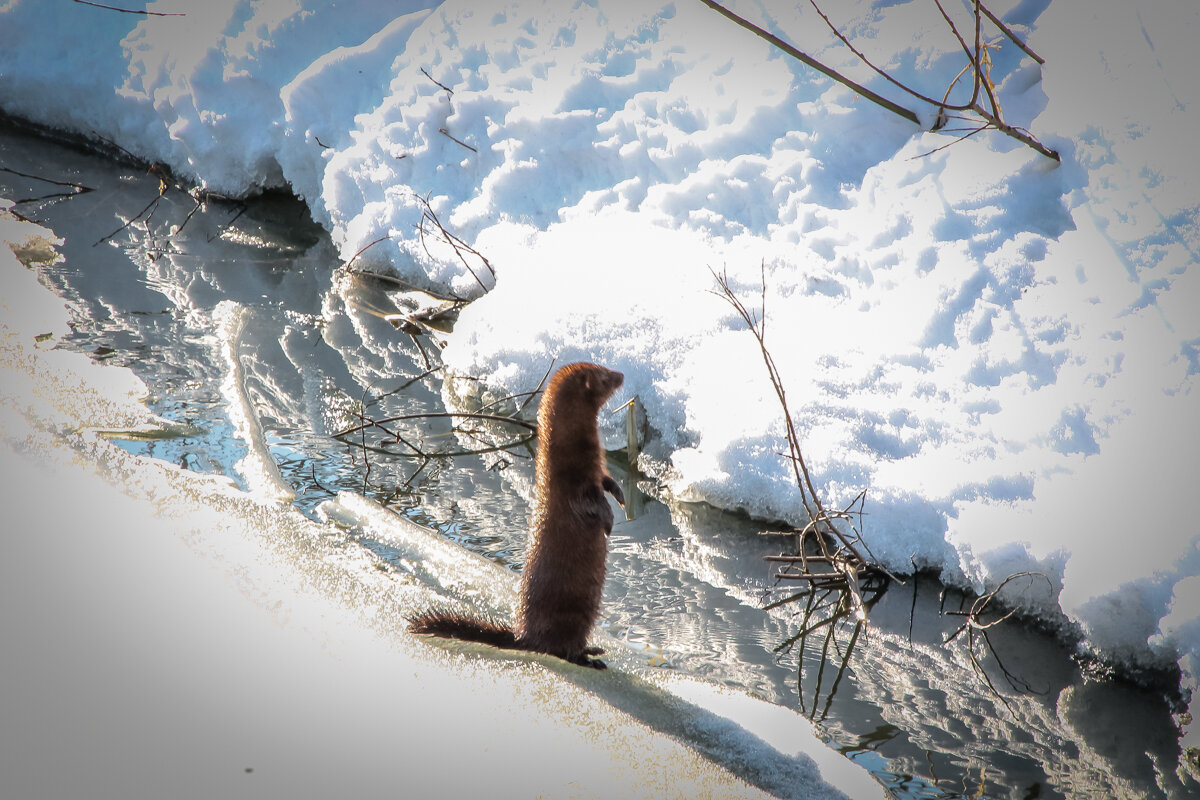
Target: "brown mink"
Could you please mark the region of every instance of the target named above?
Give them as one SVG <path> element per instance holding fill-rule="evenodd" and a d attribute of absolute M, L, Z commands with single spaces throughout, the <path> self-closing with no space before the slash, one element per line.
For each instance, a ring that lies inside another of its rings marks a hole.
<path fill-rule="evenodd" d="M 557 370 L 541 400 L 538 412 L 538 446 L 536 468 L 536 509 L 522 579 L 516 624 L 512 629 L 495 622 L 448 611 L 431 610 L 410 619 L 410 631 L 485 643 L 500 647 L 547 653 L 580 665 L 604 669 L 604 661 L 588 657 L 604 652 L 586 643 L 599 614 L 606 568 L 607 543 L 614 517 L 604 492 L 611 493 L 623 506 L 625 501 L 621 489 L 607 471 L 596 420 L 599 410 L 623 382 L 623 374 L 592 363 L 572 363 Z"/>

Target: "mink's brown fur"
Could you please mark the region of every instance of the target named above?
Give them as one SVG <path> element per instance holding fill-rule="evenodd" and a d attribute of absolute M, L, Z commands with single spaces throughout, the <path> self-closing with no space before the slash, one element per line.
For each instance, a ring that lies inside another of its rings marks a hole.
<path fill-rule="evenodd" d="M 599 613 L 606 569 L 607 539 L 613 524 L 613 514 L 604 493 L 609 492 L 624 506 L 623 492 L 608 472 L 596 422 L 599 410 L 624 381 L 621 373 L 591 363 L 574 363 L 557 370 L 540 402 L 538 416 L 538 449 L 536 469 L 536 510 L 522 580 L 516 625 L 512 628 L 448 611 L 428 611 L 410 620 L 411 631 L 486 643 L 500 647 L 548 653 L 577 664 L 604 669 L 603 661 L 588 657 L 603 652 L 586 644 Z"/>

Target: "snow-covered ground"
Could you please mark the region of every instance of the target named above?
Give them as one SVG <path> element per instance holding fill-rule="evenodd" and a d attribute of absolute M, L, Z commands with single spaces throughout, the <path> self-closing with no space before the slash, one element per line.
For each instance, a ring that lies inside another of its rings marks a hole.
<path fill-rule="evenodd" d="M 1179 662 L 1191 685 L 1200 669 L 1200 528 L 1185 501 L 1200 466 L 1200 221 L 1200 161 L 1190 152 L 1200 117 L 1191 46 L 1200 32 L 1200 9 L 1188 0 L 997 2 L 994 8 L 1048 62 L 1042 68 L 1005 41 L 992 59 L 1005 116 L 1061 153 L 1061 165 L 993 131 L 960 142 L 918 129 L 799 64 L 697 2 L 535 2 L 355 3 L 353 11 L 315 0 L 220 0 L 177 16 L 142 17 L 93 7 L 18 0 L 0 8 L 0 109 L 47 125 L 108 139 L 215 191 L 238 195 L 280 185 L 303 197 L 349 261 L 477 298 L 464 312 L 444 357 L 453 370 L 513 391 L 533 388 L 552 360 L 596 359 L 627 374 L 621 401 L 636 394 L 649 422 L 645 462 L 675 496 L 796 521 L 802 509 L 781 450 L 782 422 L 752 337 L 712 290 L 716 269 L 756 308 L 764 280 L 768 344 L 783 376 L 813 476 L 830 506 L 868 489 L 868 544 L 895 571 L 932 566 L 948 581 L 984 588 L 1021 569 L 1047 573 L 1055 591 L 1023 599 L 1036 610 L 1079 626 L 1090 649 L 1119 662 Z M 825 9 L 854 42 L 897 77 L 938 96 L 963 65 L 962 53 L 930 2 L 862 2 Z M 739 1 L 729 7 L 904 104 L 910 100 L 857 64 L 806 4 Z M 423 198 L 452 233 L 485 255 L 495 272 L 418 232 Z M 147 8 L 176 12 L 169 0 Z"/>

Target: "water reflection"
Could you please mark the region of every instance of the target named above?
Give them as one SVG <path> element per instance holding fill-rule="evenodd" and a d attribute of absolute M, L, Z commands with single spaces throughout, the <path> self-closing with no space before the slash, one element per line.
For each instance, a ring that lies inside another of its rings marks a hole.
<path fill-rule="evenodd" d="M 63 234 L 65 262 L 44 270 L 41 277 L 79 309 L 70 343 L 107 361 L 133 367 L 150 388 L 155 411 L 189 427 L 176 438 L 124 443 L 127 448 L 192 469 L 244 480 L 236 465 L 248 456 L 229 417 L 230 357 L 237 363 L 237 388 L 256 412 L 264 446 L 299 507 L 309 512 L 339 491 L 357 491 L 512 569 L 520 568 L 533 482 L 532 455 L 519 430 L 427 415 L 477 408 L 502 399 L 444 380 L 439 370 L 437 329 L 393 324 L 435 305 L 391 281 L 340 271 L 333 246 L 287 198 L 266 198 L 240 206 L 213 202 L 198 211 L 193 198 L 173 189 L 162 196 L 150 221 L 122 227 L 109 243 L 93 246 L 159 194 L 157 178 L 11 133 L 0 132 L 0 158 L 7 167 L 103 187 L 96 192 L 23 204 L 20 211 Z M 667 502 L 633 492 L 638 480 L 617 457 L 611 467 L 640 511 L 613 527 L 602 627 L 654 663 L 736 686 L 811 717 L 838 750 L 871 768 L 897 797 L 1196 797 L 1196 783 L 1179 775 L 1178 733 L 1164 694 L 1085 672 L 1055 634 L 1014 619 L 987 631 L 987 651 L 946 639 L 962 624 L 963 599 L 926 575 L 868 593 L 868 627 L 856 623 L 837 593 L 778 588 L 765 557 L 781 552 L 780 537 L 762 535 L 762 523 L 702 505 Z M 36 197 L 35 181 L 4 172 L 0 189 L 4 196 Z M 235 340 L 222 339 L 221 309 L 236 308 L 243 323 Z M 447 450 L 480 452 L 454 459 L 436 455 Z M 361 541 L 388 559 L 386 544 Z"/>
<path fill-rule="evenodd" d="M 820 588 L 811 586 L 765 605 L 765 610 L 770 611 L 791 604 L 804 610 L 797 613 L 800 629 L 774 648 L 776 655 L 794 656 L 798 665 L 797 694 L 801 711 L 813 722 L 824 722 L 843 678 L 851 664 L 856 644 L 866 625 L 856 614 L 856 604 L 847 588 Z M 862 586 L 863 605 L 868 616 L 890 584 L 890 579 L 877 576 Z M 819 652 L 816 676 L 809 679 L 812 684 L 811 697 L 806 699 L 804 667 L 806 653 L 811 652 L 810 647 Z M 830 686 L 826 684 L 826 669 L 836 669 Z M 849 636 L 838 637 L 839 629 L 850 627 Z M 844 638 L 846 647 L 840 646 Z"/>

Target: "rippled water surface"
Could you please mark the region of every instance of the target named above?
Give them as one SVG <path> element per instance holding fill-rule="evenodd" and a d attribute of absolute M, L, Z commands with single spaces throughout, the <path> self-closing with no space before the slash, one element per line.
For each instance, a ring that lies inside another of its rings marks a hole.
<path fill-rule="evenodd" d="M 224 474 L 250 492 L 280 482 L 307 513 L 341 490 L 359 492 L 516 571 L 521 565 L 533 474 L 527 431 L 513 424 L 476 428 L 448 417 L 394 418 L 447 412 L 438 357 L 440 330 L 397 327 L 388 319 L 439 303 L 392 281 L 342 270 L 331 242 L 292 197 L 265 197 L 243 204 L 214 199 L 203 206 L 141 167 L 114 163 L 8 129 L 0 132 L 0 195 L 19 201 L 16 212 L 51 227 L 64 239 L 62 263 L 42 269 L 41 278 L 76 309 L 73 333 L 64 344 L 134 370 L 149 387 L 154 411 L 187 426 L 187 436 L 122 442 L 127 449 L 200 472 Z M 1196 797 L 1198 785 L 1180 769 L 1178 732 L 1168 696 L 1112 677 L 1086 675 L 1059 638 L 1013 619 L 976 637 L 973 657 L 966 634 L 944 642 L 963 623 L 964 598 L 928 577 L 910 578 L 875 595 L 868 629 L 832 617 L 836 597 L 807 596 L 765 611 L 796 587 L 775 588 L 763 558 L 787 544 L 757 522 L 699 505 L 668 504 L 642 494 L 619 456 L 611 464 L 638 513 L 613 529 L 602 628 L 654 663 L 746 689 L 814 719 L 832 746 L 871 769 L 896 797 L 1000 797 L 1005 798 Z M 252 448 L 265 448 L 277 474 L 264 478 L 243 467 Z M 250 414 L 254 441 L 238 436 L 235 416 Z M 386 543 L 360 541 L 384 559 L 394 558 Z"/>

